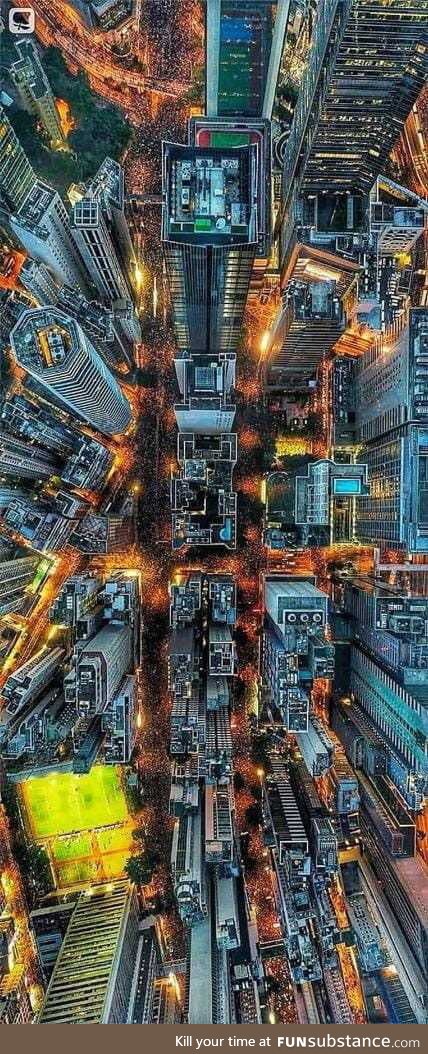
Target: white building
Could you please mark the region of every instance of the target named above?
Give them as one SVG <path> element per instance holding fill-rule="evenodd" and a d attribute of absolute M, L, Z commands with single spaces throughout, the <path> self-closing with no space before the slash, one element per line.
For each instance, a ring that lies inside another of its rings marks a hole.
<path fill-rule="evenodd" d="M 44 387 L 54 400 L 70 413 L 79 417 L 104 434 L 111 435 L 125 431 L 131 420 L 130 407 L 117 382 L 77 322 L 55 308 L 38 308 L 24 312 L 11 333 L 11 345 L 19 365 Z"/>

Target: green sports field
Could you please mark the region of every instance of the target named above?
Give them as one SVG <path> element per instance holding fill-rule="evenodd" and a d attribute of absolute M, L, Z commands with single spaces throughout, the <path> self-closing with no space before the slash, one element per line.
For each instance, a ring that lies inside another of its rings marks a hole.
<path fill-rule="evenodd" d="M 18 786 L 29 835 L 47 849 L 58 887 L 63 888 L 117 877 L 122 874 L 132 843 L 132 827 L 122 786 L 119 767 L 97 765 L 88 774 L 56 773 L 26 781 Z"/>
<path fill-rule="evenodd" d="M 43 777 L 31 779 L 21 785 L 21 792 L 33 834 L 36 840 L 65 833 L 82 831 L 125 821 L 128 815 L 125 797 L 121 786 L 119 771 L 115 766 L 105 766 L 99 765 L 93 767 L 89 774 L 76 775 L 72 773 L 53 773 Z"/>

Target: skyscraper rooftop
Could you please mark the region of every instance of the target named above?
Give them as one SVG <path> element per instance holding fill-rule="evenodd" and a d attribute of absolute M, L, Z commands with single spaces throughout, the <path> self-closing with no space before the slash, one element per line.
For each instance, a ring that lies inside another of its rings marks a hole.
<path fill-rule="evenodd" d="M 164 191 L 166 195 L 166 204 L 164 210 L 164 238 L 174 241 L 205 245 L 237 244 L 256 241 L 256 210 L 253 198 L 254 190 L 253 174 L 255 170 L 256 155 L 250 146 L 232 149 L 197 148 L 165 143 L 164 148 Z"/>

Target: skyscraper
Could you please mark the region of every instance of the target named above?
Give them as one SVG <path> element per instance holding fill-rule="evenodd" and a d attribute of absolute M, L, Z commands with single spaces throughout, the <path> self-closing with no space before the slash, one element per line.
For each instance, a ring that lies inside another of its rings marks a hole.
<path fill-rule="evenodd" d="M 84 505 L 73 495 L 66 495 L 60 492 L 48 502 L 41 500 L 33 500 L 33 496 L 14 490 L 5 493 L 3 488 L 1 499 L 3 507 L 2 514 L 6 523 L 15 533 L 19 534 L 36 550 L 42 552 L 59 551 L 64 547 L 72 529 L 75 517 L 82 512 Z"/>
<path fill-rule="evenodd" d="M 334 588 L 337 605 L 351 621 L 353 633 L 382 665 L 390 671 L 399 683 L 409 686 L 424 686 L 428 681 L 428 633 L 427 629 L 428 607 L 428 596 L 410 592 L 406 589 L 387 584 L 380 580 L 360 576 L 336 581 Z"/>
<path fill-rule="evenodd" d="M 46 264 L 27 258 L 20 272 L 20 284 L 34 296 L 40 306 L 51 304 L 55 304 L 58 298 L 60 288 L 57 283 L 53 275 Z"/>
<path fill-rule="evenodd" d="M 132 287 L 135 277 L 135 257 L 124 210 L 124 177 L 121 165 L 107 157 L 88 187 L 86 195 L 74 205 L 72 225 L 73 237 L 99 296 L 110 305 L 123 305 L 119 320 L 129 340 L 138 340 L 140 335 L 139 323 L 132 306 Z"/>
<path fill-rule="evenodd" d="M 123 764 L 129 762 L 135 742 L 136 730 L 135 714 L 137 702 L 137 686 L 136 677 L 128 674 L 123 680 L 118 690 L 109 703 L 102 715 L 102 725 L 105 735 L 103 744 L 104 754 L 104 759 L 107 764 Z"/>
<path fill-rule="evenodd" d="M 255 260 L 255 272 L 252 278 L 252 284 L 257 285 L 260 281 L 270 253 L 272 218 L 271 214 L 272 190 L 271 121 L 265 118 L 255 117 L 212 117 L 200 115 L 191 118 L 189 122 L 188 138 L 189 144 L 195 147 L 238 148 L 252 144 L 256 147 L 258 156 L 256 193 L 257 199 L 257 225 L 258 243 Z"/>
<path fill-rule="evenodd" d="M 32 182 L 25 197 L 20 199 L 8 221 L 9 226 L 29 256 L 48 267 L 58 284 L 68 284 L 87 294 L 90 286 L 90 280 L 76 246 L 71 236 L 69 216 L 62 200 L 57 192 L 40 180 Z"/>
<path fill-rule="evenodd" d="M 271 117 L 272 108 L 290 6 L 288 0 L 215 0 L 207 3 L 206 48 L 207 92 L 207 113 L 210 117 L 218 115 L 261 116 Z"/>
<path fill-rule="evenodd" d="M 368 465 L 368 493 L 359 499 L 356 512 L 356 533 L 361 540 L 379 544 L 383 547 L 399 547 L 414 553 L 428 553 L 428 485 L 427 462 L 428 430 L 428 403 L 426 393 L 428 370 L 426 359 L 428 343 L 428 309 L 417 308 L 404 315 L 383 334 L 375 336 L 367 351 L 357 361 L 355 391 L 357 438 L 364 448 L 360 458 Z"/>
<path fill-rule="evenodd" d="M 50 85 L 42 65 L 36 43 L 32 38 L 24 37 L 24 40 L 18 38 L 15 45 L 20 58 L 11 66 L 11 75 L 24 109 L 35 115 L 40 122 L 49 140 L 50 146 L 54 148 L 64 145 L 65 141 L 61 125 L 60 117 Z"/>
<path fill-rule="evenodd" d="M 175 404 L 175 413 L 179 431 L 206 435 L 231 432 L 235 415 L 235 409 L 230 392 L 235 380 L 235 372 L 236 356 L 232 354 L 221 354 L 217 356 L 195 355 L 176 360 L 176 369 L 182 396 L 181 402 Z"/>
<path fill-rule="evenodd" d="M 266 704 L 277 709 L 288 732 L 308 732 L 309 703 L 308 688 L 315 677 L 332 677 L 334 672 L 334 649 L 325 638 L 328 604 L 327 594 L 316 588 L 310 580 L 275 577 L 266 577 L 264 585 L 264 598 L 265 614 L 263 638 L 262 669 L 263 684 L 267 693 Z"/>
<path fill-rule="evenodd" d="M 0 430 L 0 474 L 10 476 L 35 480 L 40 479 L 46 480 L 58 470 L 58 462 L 54 455 L 41 448 L 17 438 Z"/>
<path fill-rule="evenodd" d="M 15 212 L 19 210 L 29 192 L 36 182 L 37 177 L 16 135 L 3 106 L 0 105 L 0 199 L 8 212 Z"/>
<path fill-rule="evenodd" d="M 8 726 L 17 714 L 21 712 L 27 704 L 34 701 L 51 680 L 55 673 L 59 670 L 61 662 L 64 657 L 64 650 L 59 647 L 50 649 L 43 647 L 32 658 L 23 664 L 12 674 L 8 678 L 3 688 L 3 695 L 6 700 L 6 706 L 1 710 L 0 727 L 0 740 L 7 734 Z"/>
<path fill-rule="evenodd" d="M 66 699 L 71 702 L 75 701 L 79 713 L 85 717 L 92 717 L 103 712 L 112 700 L 125 674 L 130 670 L 132 663 L 132 629 L 127 623 L 119 626 L 109 622 L 98 633 L 82 646 L 81 642 L 75 653 L 73 670 L 65 677 Z"/>
<path fill-rule="evenodd" d="M 34 578 L 39 561 L 39 557 L 36 555 L 24 556 L 13 559 L 5 558 L 5 560 L 0 553 L 0 615 L 7 611 L 11 605 L 15 611 L 17 602 L 22 601 L 27 586 L 31 583 Z"/>
<path fill-rule="evenodd" d="M 54 308 L 39 308 L 24 312 L 11 334 L 11 344 L 19 365 L 44 387 L 62 408 L 86 421 L 96 429 L 107 435 L 123 432 L 129 425 L 131 416 L 130 407 L 117 382 L 77 323 L 62 312 Z"/>
<path fill-rule="evenodd" d="M 360 497 L 367 493 L 367 465 L 359 463 L 347 463 L 335 462 L 329 459 L 324 459 L 308 464 L 306 476 L 297 476 L 295 482 L 295 524 L 309 529 L 309 538 L 313 529 L 324 528 L 326 541 L 352 541 L 355 531 L 355 506 Z"/>
<path fill-rule="evenodd" d="M 289 250 L 300 194 L 330 191 L 368 193 L 381 170 L 425 81 L 428 55 L 427 24 L 428 5 L 424 0 L 410 0 L 405 4 L 400 0 L 319 0 L 312 46 L 300 89 L 284 160 L 283 183 L 281 260 Z"/>
<path fill-rule="evenodd" d="M 208 436 L 180 433 L 178 439 L 177 459 L 180 465 L 179 472 L 172 475 L 171 488 L 173 547 L 177 549 L 185 545 L 224 545 L 229 548 L 236 548 L 237 495 L 233 490 L 233 472 L 237 456 L 237 436 L 232 433 Z"/>
<path fill-rule="evenodd" d="M 388 761 L 388 773 L 411 809 L 421 809 L 428 788 L 428 767 L 427 754 L 428 724 L 426 716 L 426 687 L 423 683 L 404 686 L 400 684 L 392 672 L 360 646 L 352 645 L 350 660 L 350 687 L 354 701 L 368 717 L 374 728 L 380 735 L 386 746 Z"/>
<path fill-rule="evenodd" d="M 58 594 L 50 610 L 49 617 L 52 623 L 60 625 L 66 625 L 78 632 L 79 620 L 89 612 L 96 608 L 98 594 L 100 586 L 100 580 L 87 574 L 81 574 L 68 578 Z"/>
<path fill-rule="evenodd" d="M 18 962 L 11 969 L 1 977 L 0 984 L 0 1024 L 28 1024 L 32 1022 L 33 1014 L 29 995 L 25 981 L 25 966 Z"/>
<path fill-rule="evenodd" d="M 15 394 L 5 400 L 1 409 L 1 423 L 13 434 L 29 441 L 38 443 L 59 457 L 67 457 L 73 449 L 77 434 L 51 412 L 41 407 L 38 403 L 19 394 Z"/>
<path fill-rule="evenodd" d="M 139 936 L 138 925 L 138 908 L 135 890 L 126 882 L 117 882 L 109 885 L 90 888 L 80 896 L 68 927 L 52 974 L 39 1020 L 40 1024 L 59 1023 L 63 1024 L 126 1023 Z"/>
<path fill-rule="evenodd" d="M 165 143 L 163 147 L 163 189 L 164 197 L 162 234 L 166 264 L 172 299 L 177 343 L 180 349 L 206 353 L 235 350 L 239 341 L 253 263 L 257 247 L 257 172 L 258 156 L 255 144 L 239 148 L 199 148 Z"/>

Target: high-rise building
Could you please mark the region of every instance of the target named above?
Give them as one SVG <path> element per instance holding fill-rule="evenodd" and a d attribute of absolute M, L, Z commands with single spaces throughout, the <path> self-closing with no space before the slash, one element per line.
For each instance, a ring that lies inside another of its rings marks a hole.
<path fill-rule="evenodd" d="M 170 611 L 170 623 L 172 627 L 193 625 L 202 611 L 207 610 L 211 619 L 215 622 L 222 624 L 234 625 L 236 621 L 236 585 L 232 577 L 226 574 L 210 574 L 203 576 L 201 572 L 195 572 L 187 575 L 181 574 L 170 583 L 171 606 Z"/>
<path fill-rule="evenodd" d="M 186 356 L 176 360 L 176 368 L 182 399 L 174 408 L 178 426 L 180 432 L 208 435 L 231 432 L 235 415 L 235 409 L 230 392 L 235 380 L 235 372 L 236 356 L 230 353 L 216 355 L 198 355 Z"/>
<path fill-rule="evenodd" d="M 121 165 L 107 157 L 88 187 L 86 195 L 74 205 L 72 226 L 73 237 L 99 296 L 110 306 L 117 305 L 120 323 L 129 340 L 139 340 L 140 329 L 137 317 L 132 306 L 136 262 L 124 209 L 124 176 Z"/>
<path fill-rule="evenodd" d="M 351 255 L 341 256 L 329 246 L 319 246 L 302 240 L 296 245 L 283 279 L 285 293 L 272 326 L 268 332 L 261 359 L 262 378 L 273 407 L 282 407 L 282 393 L 291 392 L 290 400 L 297 393 L 311 398 L 317 383 L 317 373 L 333 348 L 337 354 L 337 346 L 348 318 L 351 290 L 355 287 L 360 268 L 359 263 Z"/>
<path fill-rule="evenodd" d="M 232 865 L 234 854 L 234 842 L 233 815 L 234 807 L 232 785 L 228 782 L 222 782 L 207 780 L 205 786 L 205 845 L 204 849 L 206 863 L 214 865 L 222 864 L 224 868 Z"/>
<path fill-rule="evenodd" d="M 0 553 L 0 615 L 9 609 L 12 604 L 13 611 L 22 602 L 26 589 L 34 579 L 37 568 L 40 561 L 38 555 L 23 556 L 12 559 Z"/>
<path fill-rule="evenodd" d="M 80 618 L 96 607 L 101 583 L 98 578 L 87 574 L 82 574 L 69 577 L 61 588 L 50 609 L 49 618 L 54 624 L 68 626 L 76 630 L 77 636 L 81 636 L 79 629 L 79 622 Z"/>
<path fill-rule="evenodd" d="M 428 917 L 426 901 L 426 891 L 428 879 L 428 868 L 418 853 L 414 858 L 394 859 L 387 853 L 371 823 L 364 823 L 362 827 L 366 852 L 377 878 L 377 895 L 386 898 L 387 904 L 393 911 L 395 920 L 405 937 L 410 952 L 415 959 L 420 972 L 418 979 L 418 995 L 425 1002 L 424 994 L 428 979 Z"/>
<path fill-rule="evenodd" d="M 74 286 L 58 284 L 58 280 L 46 264 L 27 258 L 20 271 L 20 284 L 37 302 L 37 306 L 55 306 L 79 323 L 107 364 L 115 367 L 128 368 L 133 364 L 132 341 L 128 334 L 128 321 L 132 314 L 132 305 L 121 301 L 116 302 L 113 309 L 88 298 Z"/>
<path fill-rule="evenodd" d="M 272 178 L 271 163 L 271 125 L 269 120 L 261 118 L 237 117 L 209 117 L 204 115 L 190 118 L 189 125 L 189 144 L 194 147 L 217 148 L 236 148 L 252 145 L 257 151 L 258 159 L 256 192 L 258 209 L 257 220 L 258 241 L 250 290 L 251 297 L 252 285 L 256 288 L 260 286 L 262 275 L 270 252 L 272 219 L 271 214 L 271 190 Z"/>
<path fill-rule="evenodd" d="M 131 574 L 118 570 L 105 581 L 102 596 L 104 607 L 104 617 L 114 624 L 126 624 L 131 627 L 133 638 L 133 651 L 136 664 L 138 664 L 140 652 L 140 582 L 138 573 Z"/>
<path fill-rule="evenodd" d="M 166 265 L 171 292 L 177 342 L 180 350 L 205 353 L 234 351 L 240 338 L 243 317 L 258 238 L 257 213 L 257 173 L 258 157 L 256 144 L 238 148 L 199 148 L 165 143 L 163 147 L 163 188 L 164 198 L 162 235 Z"/>
<path fill-rule="evenodd" d="M 201 571 L 177 576 L 170 585 L 171 605 L 170 609 L 169 682 L 172 700 L 170 752 L 173 756 L 193 754 L 206 775 L 229 774 L 231 742 L 228 712 L 229 700 L 229 678 L 234 676 L 236 671 L 235 645 L 230 632 L 236 621 L 236 586 L 232 577 L 224 574 L 205 574 Z M 194 801 L 195 788 L 193 784 L 187 790 L 187 777 L 182 781 L 176 775 L 174 800 L 178 805 L 174 815 L 179 815 L 179 804 L 190 794 L 190 801 Z"/>
<path fill-rule="evenodd" d="M 31 450 L 37 457 L 37 446 L 33 447 L 33 442 L 44 448 L 42 453 L 48 467 L 50 457 L 52 468 L 50 474 L 60 475 L 63 481 L 82 489 L 95 490 L 102 483 L 112 463 L 112 455 L 101 443 L 87 435 L 81 435 L 66 425 L 49 411 L 45 410 L 36 403 L 20 395 L 16 395 L 4 401 L 1 413 L 1 422 L 5 424 L 10 432 L 25 439 L 30 453 L 29 475 L 31 473 L 32 459 Z M 59 461 L 64 462 L 59 468 Z"/>
<path fill-rule="evenodd" d="M 368 493 L 359 499 L 356 510 L 356 534 L 362 541 L 373 542 L 387 548 L 400 548 L 415 553 L 428 552 L 427 456 L 428 438 L 427 358 L 428 336 L 428 312 L 426 308 L 411 309 L 409 319 L 404 315 L 383 334 L 376 336 L 367 350 L 358 360 L 355 367 L 355 393 L 357 440 L 363 448 L 360 457 L 368 465 Z"/>
<path fill-rule="evenodd" d="M 76 287 L 85 293 L 89 291 L 90 281 L 71 235 L 69 217 L 64 204 L 58 193 L 40 180 L 33 183 L 26 196 L 8 219 L 9 226 L 29 256 L 48 267 L 58 284 L 67 284 Z"/>
<path fill-rule="evenodd" d="M 309 841 L 300 810 L 300 803 L 295 796 L 283 757 L 271 755 L 272 772 L 265 781 L 263 787 L 264 795 L 263 800 L 267 843 L 270 847 L 272 861 L 277 877 L 280 894 L 278 905 L 291 976 L 295 982 L 318 980 L 321 976 L 321 967 L 319 955 L 312 928 L 309 924 L 313 912 L 308 894 L 308 889 L 312 866 Z"/>
<path fill-rule="evenodd" d="M 168 976 L 162 976 L 163 967 L 162 962 L 163 941 L 160 928 L 152 916 L 140 922 L 140 937 L 134 976 L 132 997 L 128 1017 L 128 1023 L 139 1024 L 173 1024 L 182 1020 L 182 1012 L 180 987 L 176 974 L 171 971 Z"/>
<path fill-rule="evenodd" d="M 128 674 L 123 680 L 118 690 L 102 713 L 102 726 L 105 736 L 103 743 L 103 759 L 108 764 L 124 764 L 130 761 L 135 741 L 137 729 L 135 717 L 137 702 L 137 684 L 135 675 Z"/>
<path fill-rule="evenodd" d="M 114 368 L 119 366 L 122 372 L 133 365 L 133 340 L 138 338 L 138 334 L 132 329 L 132 339 L 128 323 L 133 311 L 132 304 L 124 301 L 117 301 L 110 307 L 93 300 L 88 300 L 85 296 L 69 286 L 63 286 L 55 302 L 57 307 L 79 323 L 95 347 L 108 365 Z"/>
<path fill-rule="evenodd" d="M 18 479 L 22 478 L 35 480 L 39 479 L 45 480 L 52 476 L 58 469 L 58 462 L 54 455 L 32 444 L 21 440 L 1 430 L 0 435 L 0 473 L 5 476 L 12 476 Z"/>
<path fill-rule="evenodd" d="M 227 625 L 210 625 L 208 639 L 208 669 L 210 677 L 228 677 L 233 675 L 236 671 L 236 662 L 235 645 L 232 637 L 231 628 Z"/>
<path fill-rule="evenodd" d="M 212 435 L 208 436 L 180 433 L 178 439 L 178 459 L 180 466 L 179 472 L 172 475 L 171 488 L 173 547 L 177 549 L 185 545 L 224 545 L 228 548 L 236 548 L 237 495 L 233 490 L 233 472 L 237 455 L 237 438 L 235 434 Z"/>
<path fill-rule="evenodd" d="M 264 801 L 273 835 L 275 853 L 279 866 L 284 864 L 292 881 L 294 872 L 295 877 L 302 880 L 310 874 L 311 865 L 308 841 L 296 799 L 288 776 L 283 758 L 279 757 L 274 759 L 272 775 L 268 777 L 264 786 Z"/>
<path fill-rule="evenodd" d="M 1 411 L 1 420 L 10 432 L 29 441 L 36 441 L 45 448 L 55 453 L 60 457 L 66 457 L 72 451 L 76 436 L 73 429 L 69 428 L 50 411 L 20 394 L 15 394 L 5 399 Z"/>
<path fill-rule="evenodd" d="M 369 719 L 387 747 L 388 773 L 411 809 L 420 809 L 428 788 L 428 763 L 427 759 L 428 725 L 426 714 L 426 683 L 403 685 L 392 672 L 375 656 L 357 645 L 352 645 L 350 656 L 350 690 L 352 697 Z"/>
<path fill-rule="evenodd" d="M 34 1017 L 25 979 L 25 966 L 17 961 L 10 971 L 6 972 L 0 979 L 0 1024 L 28 1024 L 32 1022 Z"/>
<path fill-rule="evenodd" d="M 28 194 L 37 181 L 37 177 L 17 137 L 4 108 L 0 104 L 0 201 L 8 212 L 16 212 L 20 209 Z"/>
<path fill-rule="evenodd" d="M 104 626 L 88 641 L 82 647 L 80 641 L 75 650 L 73 669 L 66 675 L 64 683 L 66 699 L 70 702 L 75 702 L 79 714 L 84 717 L 91 717 L 103 712 L 112 700 L 126 674 L 132 668 L 132 629 L 127 623 L 119 626 L 112 622 Z"/>
<path fill-rule="evenodd" d="M 278 711 L 288 733 L 308 732 L 309 702 L 309 690 L 314 677 L 332 677 L 334 672 L 334 648 L 325 637 L 328 607 L 328 597 L 309 580 L 275 577 L 266 577 L 264 584 L 264 603 L 265 611 L 262 658 L 262 679 L 266 694 L 266 705 Z"/>
<path fill-rule="evenodd" d="M 302 193 L 330 192 L 352 195 L 344 206 L 350 214 L 353 194 L 367 194 L 379 173 L 384 169 L 388 156 L 425 81 L 427 66 L 427 8 L 424 2 L 413 0 L 403 6 L 401 0 L 369 0 L 323 0 L 318 4 L 312 45 L 300 88 L 284 159 L 281 247 L 281 261 L 290 249 L 294 225 L 298 219 L 299 198 Z"/>
<path fill-rule="evenodd" d="M 427 226 L 428 203 L 409 189 L 398 184 L 384 175 L 378 177 L 370 193 L 369 210 L 370 231 L 376 242 L 377 250 L 380 257 L 393 257 L 398 254 L 409 253 Z"/>
<path fill-rule="evenodd" d="M 75 526 L 71 539 L 72 543 L 80 552 L 90 554 L 127 553 L 134 540 L 135 526 L 133 517 L 113 513 L 104 515 L 88 513 Z"/>
<path fill-rule="evenodd" d="M 297 525 L 309 528 L 309 535 L 312 528 L 324 528 L 326 531 L 325 542 L 351 541 L 355 534 L 355 502 L 363 495 L 367 493 L 367 465 L 359 463 L 335 462 L 327 458 L 308 464 L 306 476 L 297 476 L 295 482 L 295 521 Z"/>
<path fill-rule="evenodd" d="M 207 116 L 271 116 L 290 5 L 289 0 L 216 0 L 207 4 L 206 34 L 207 106 Z"/>
<path fill-rule="evenodd" d="M 7 734 L 8 726 L 13 719 L 28 703 L 33 702 L 48 684 L 59 669 L 64 655 L 64 650 L 59 647 L 49 649 L 44 647 L 8 677 L 3 688 L 2 693 L 6 701 L 6 705 L 1 712 L 0 727 L 0 739 Z"/>
<path fill-rule="evenodd" d="M 307 733 L 296 736 L 299 750 L 302 755 L 309 773 L 313 776 L 318 777 L 324 776 L 332 765 L 334 754 L 334 746 L 321 721 L 313 715 L 309 720 Z"/>
<path fill-rule="evenodd" d="M 63 146 L 65 142 L 59 112 L 56 106 L 52 90 L 42 64 L 36 43 L 32 38 L 25 37 L 14 44 L 20 57 L 11 67 L 11 78 L 17 89 L 23 108 L 36 116 L 43 128 L 48 138 L 51 148 L 57 148 Z"/>
<path fill-rule="evenodd" d="M 116 882 L 106 886 L 95 886 L 80 895 L 68 927 L 53 971 L 39 1018 L 39 1024 L 59 1023 L 64 1024 L 126 1024 L 139 937 L 138 924 L 138 908 L 135 890 L 126 882 Z"/>
<path fill-rule="evenodd" d="M 96 429 L 108 435 L 123 432 L 129 426 L 131 414 L 129 405 L 117 382 L 77 323 L 62 312 L 54 308 L 38 308 L 24 313 L 11 333 L 11 344 L 19 365 L 47 390 L 51 396 L 62 408 L 86 421 Z"/>
<path fill-rule="evenodd" d="M 84 507 L 82 502 L 70 494 L 59 491 L 49 504 L 42 500 L 33 500 L 32 496 L 11 490 L 8 494 L 3 491 L 2 497 L 3 509 L 2 514 L 7 525 L 15 532 L 21 535 L 36 550 L 41 552 L 60 551 L 68 539 L 76 517 L 81 515 Z"/>
<path fill-rule="evenodd" d="M 379 580 L 360 576 L 356 577 L 338 578 L 333 585 L 336 608 L 351 626 L 352 633 L 387 668 L 393 673 L 397 681 L 407 686 L 428 684 L 428 598 Z"/>
<path fill-rule="evenodd" d="M 39 306 L 43 306 L 56 304 L 58 298 L 60 287 L 53 274 L 46 264 L 27 258 L 24 263 L 20 273 L 20 284 L 36 299 Z"/>
<path fill-rule="evenodd" d="M 75 908 L 75 902 L 39 907 L 31 911 L 30 917 L 32 930 L 34 934 L 44 979 L 47 985 L 51 976 L 55 963 L 72 915 Z"/>
<path fill-rule="evenodd" d="M 193 928 L 202 921 L 207 914 L 207 892 L 202 847 L 201 824 L 202 826 L 201 808 L 200 803 L 197 810 L 185 813 L 175 821 L 172 839 L 171 854 L 171 866 L 174 889 L 180 915 L 186 925 Z"/>

